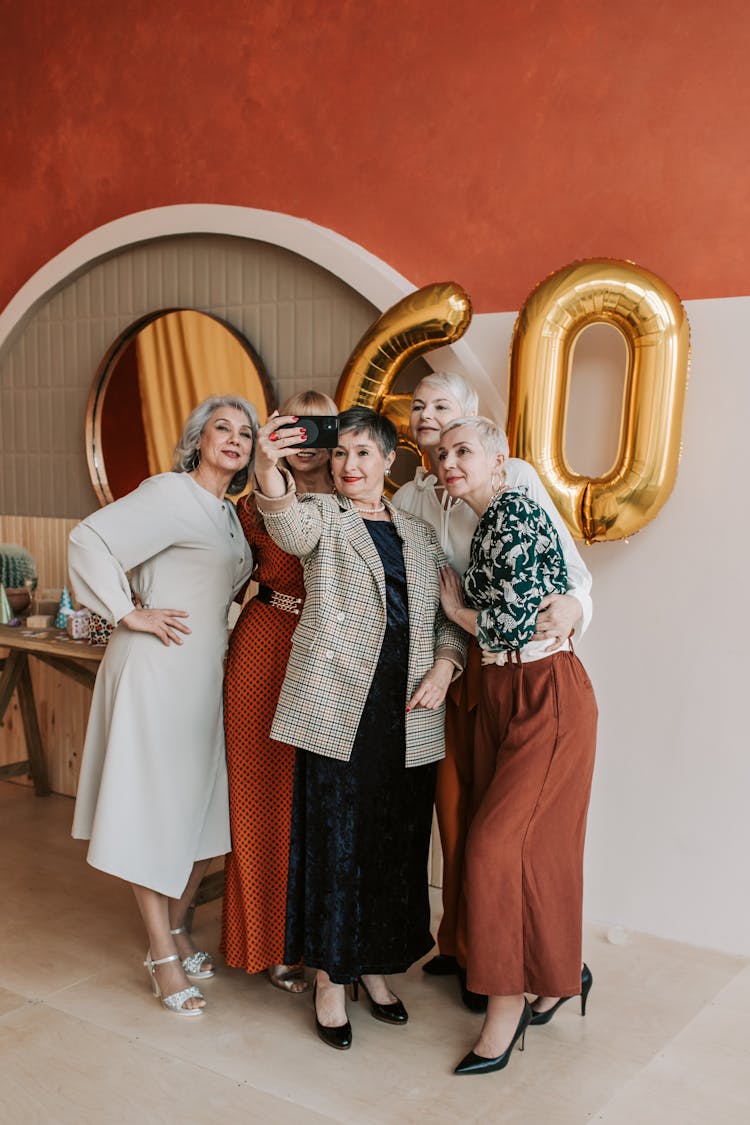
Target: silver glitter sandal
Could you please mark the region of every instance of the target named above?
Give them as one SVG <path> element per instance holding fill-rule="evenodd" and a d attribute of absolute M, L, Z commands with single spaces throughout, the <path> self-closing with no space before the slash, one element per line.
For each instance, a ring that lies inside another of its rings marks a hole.
<path fill-rule="evenodd" d="M 182 964 L 184 970 L 189 979 L 196 980 L 201 980 L 210 978 L 215 975 L 215 966 L 205 970 L 202 966 L 208 961 L 212 963 L 213 959 L 209 953 L 204 951 L 197 951 L 183 959 Z M 170 934 L 177 935 L 188 932 L 185 925 L 175 929 L 170 929 Z"/>
<path fill-rule="evenodd" d="M 148 970 L 152 983 L 154 996 L 159 999 L 164 1007 L 172 1013 L 185 1016 L 198 1016 L 203 1014 L 203 1009 L 198 1007 L 194 1008 L 187 1008 L 183 1006 L 186 1000 L 193 998 L 204 999 L 200 991 L 195 985 L 164 997 L 154 972 L 156 966 L 180 960 L 177 954 L 153 960 L 148 949 L 144 965 Z"/>

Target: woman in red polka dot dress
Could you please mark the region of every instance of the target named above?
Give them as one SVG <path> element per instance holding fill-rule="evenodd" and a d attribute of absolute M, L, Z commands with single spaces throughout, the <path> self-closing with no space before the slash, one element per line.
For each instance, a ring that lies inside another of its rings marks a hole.
<path fill-rule="evenodd" d="M 237 504 L 237 511 L 255 561 L 252 577 L 259 585 L 259 593 L 246 604 L 231 635 L 224 686 L 224 707 L 232 847 L 226 861 L 221 950 L 229 966 L 253 973 L 266 970 L 270 981 L 278 987 L 295 993 L 307 990 L 302 967 L 283 965 L 289 843 L 295 761 L 295 748 L 270 739 L 270 729 L 286 669 L 291 641 L 305 596 L 301 561 L 281 550 L 268 535 L 251 494 Z M 328 451 L 303 449 L 286 457 L 298 492 L 332 492 Z M 292 396 L 279 409 L 283 415 L 328 415 L 338 413 L 334 401 L 318 391 L 307 391 Z"/>

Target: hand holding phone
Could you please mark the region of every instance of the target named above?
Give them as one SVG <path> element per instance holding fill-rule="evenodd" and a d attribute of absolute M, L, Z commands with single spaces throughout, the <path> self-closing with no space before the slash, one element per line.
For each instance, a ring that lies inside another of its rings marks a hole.
<path fill-rule="evenodd" d="M 334 415 L 317 415 L 315 416 L 299 416 L 293 426 L 279 426 L 276 432 L 282 436 L 285 429 L 303 429 L 307 432 L 304 440 L 295 442 L 293 447 L 288 447 L 290 451 L 305 448 L 335 448 L 338 444 L 338 417 Z"/>

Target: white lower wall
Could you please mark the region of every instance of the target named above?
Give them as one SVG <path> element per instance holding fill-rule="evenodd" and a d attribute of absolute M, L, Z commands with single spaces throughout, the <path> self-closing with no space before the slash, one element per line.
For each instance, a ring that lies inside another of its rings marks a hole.
<path fill-rule="evenodd" d="M 600 736 L 587 843 L 585 914 L 589 918 L 711 948 L 750 955 L 750 739 L 749 735 L 750 671 L 744 618 L 750 556 L 748 485 L 750 390 L 747 355 L 750 350 L 750 298 L 685 302 L 691 326 L 692 362 L 683 437 L 683 454 L 675 490 L 658 517 L 632 540 L 582 547 L 594 579 L 594 619 L 579 651 L 595 684 L 600 708 Z M 506 392 L 507 358 L 514 314 L 478 316 L 466 340 Z M 612 427 L 612 417 L 603 418 L 600 398 L 587 412 L 579 394 L 570 454 L 586 434 Z"/>

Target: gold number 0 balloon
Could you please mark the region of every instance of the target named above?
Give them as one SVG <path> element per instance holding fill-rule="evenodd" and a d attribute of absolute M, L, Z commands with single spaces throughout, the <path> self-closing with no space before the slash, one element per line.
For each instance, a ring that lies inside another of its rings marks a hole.
<path fill-rule="evenodd" d="M 363 405 L 383 413 L 393 421 L 399 433 L 399 443 L 419 452 L 409 433 L 410 394 L 392 394 L 391 389 L 403 368 L 412 360 L 427 351 L 455 342 L 464 334 L 471 320 L 471 304 L 467 293 L 455 282 L 430 284 L 405 297 L 383 313 L 371 326 L 356 346 L 343 371 L 336 392 L 336 401 L 342 411 L 353 405 Z M 388 481 L 389 493 L 397 487 L 392 481 Z"/>
<path fill-rule="evenodd" d="M 628 262 L 595 258 L 570 265 L 550 276 L 533 291 L 516 321 L 511 352 L 507 430 L 512 453 L 533 463 L 574 536 L 592 542 L 624 538 L 637 532 L 656 515 L 669 496 L 676 478 L 689 359 L 689 330 L 686 314 L 675 292 L 659 277 Z M 614 325 L 625 337 L 629 359 L 624 391 L 618 453 L 609 473 L 592 480 L 574 472 L 565 459 L 564 440 L 572 351 L 577 334 L 594 321 Z"/>

